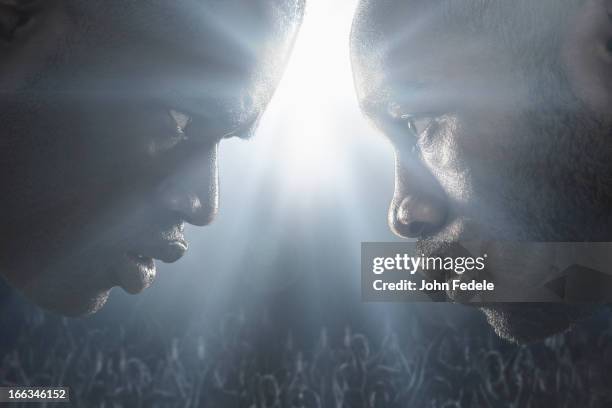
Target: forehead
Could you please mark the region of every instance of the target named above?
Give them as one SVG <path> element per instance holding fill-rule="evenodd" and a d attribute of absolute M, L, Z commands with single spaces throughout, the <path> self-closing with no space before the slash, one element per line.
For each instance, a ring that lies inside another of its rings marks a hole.
<path fill-rule="evenodd" d="M 89 34 L 86 38 L 97 41 L 124 39 L 129 45 L 129 41 L 158 41 L 158 45 L 172 44 L 185 46 L 189 41 L 192 52 L 217 58 L 240 53 L 250 60 L 264 56 L 260 53 L 272 42 L 290 34 L 301 17 L 303 5 L 301 0 L 175 0 L 171 1 L 153 0 L 108 0 L 104 2 L 96 2 L 77 0 L 69 3 L 69 11 L 78 25 L 87 30 Z"/>
<path fill-rule="evenodd" d="M 561 33 L 559 13 L 544 0 L 537 5 L 521 0 L 510 2 L 491 0 L 478 1 L 474 0 L 368 0 L 361 2 L 354 23 L 351 43 L 353 64 L 357 89 L 362 104 L 409 98 L 407 103 L 414 102 L 427 106 L 428 102 L 454 104 L 507 102 L 509 98 L 517 97 L 518 87 L 539 65 L 548 64 L 556 58 L 556 47 Z M 562 8 L 563 0 L 556 5 Z"/>
<path fill-rule="evenodd" d="M 245 112 L 249 110 L 260 111 L 272 94 L 287 59 L 303 13 L 303 0 L 108 0 L 103 2 L 80 0 L 64 1 L 68 24 L 64 46 L 47 73 L 47 84 L 66 90 L 72 86 L 80 92 L 87 90 L 138 94 L 143 93 L 164 98 L 173 97 L 176 108 L 201 107 L 197 113 L 204 113 L 215 107 L 227 114 L 228 109 Z"/>

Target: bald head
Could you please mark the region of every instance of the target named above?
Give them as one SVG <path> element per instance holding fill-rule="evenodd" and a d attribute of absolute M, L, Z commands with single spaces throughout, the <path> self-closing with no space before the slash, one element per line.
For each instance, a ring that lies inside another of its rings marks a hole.
<path fill-rule="evenodd" d="M 358 97 L 364 113 L 392 141 L 396 151 L 396 190 L 389 210 L 390 227 L 401 237 L 418 238 L 423 252 L 434 253 L 463 240 L 544 241 L 609 241 L 612 228 L 612 123 L 609 113 L 612 109 L 612 51 L 609 46 L 612 35 L 611 1 L 607 0 L 516 1 L 490 0 L 364 0 L 359 3 L 351 39 L 351 54 Z M 566 308 L 510 308 L 490 308 L 488 318 L 507 337 L 522 339 L 547 335 L 567 327 L 580 312 Z M 520 291 L 542 281 L 543 277 L 528 266 L 519 267 L 515 264 L 489 271 L 490 275 Z M 548 312 L 559 314 L 554 318 L 542 319 Z"/>
<path fill-rule="evenodd" d="M 2 175 L 3 203 L 0 215 L 0 272 L 16 287 L 40 305 L 67 314 L 90 313 L 102 307 L 111 288 L 117 286 L 136 294 L 151 284 L 156 274 L 155 260 L 174 263 L 188 248 L 183 232 L 185 223 L 202 226 L 212 222 L 218 210 L 217 147 L 222 138 L 250 136 L 273 94 L 289 56 L 304 10 L 304 0 L 110 0 L 106 1 L 64 0 L 0 0 L 0 121 L 3 125 L 0 171 Z"/>
<path fill-rule="evenodd" d="M 558 80 L 562 80 L 562 50 L 576 14 L 585 5 L 585 0 L 547 0 L 539 2 L 524 0 L 509 2 L 490 0 L 446 0 L 428 1 L 418 0 L 402 1 L 364 0 L 359 3 L 353 26 L 351 43 L 354 69 L 359 91 L 380 96 L 392 91 L 387 85 L 387 81 L 409 81 L 415 85 L 436 81 L 441 77 L 446 77 L 443 97 L 459 99 L 462 104 L 475 93 L 473 86 L 477 83 L 495 86 L 501 96 L 502 86 L 506 86 L 505 92 L 510 93 L 519 77 L 528 78 L 534 82 L 543 81 L 538 75 L 544 70 L 553 70 Z M 463 68 L 455 63 L 458 59 L 471 61 L 462 73 L 448 72 Z M 486 62 L 491 75 L 482 78 L 483 70 L 477 70 Z M 491 103 L 478 97 L 476 103 Z M 361 102 L 368 102 L 364 94 Z M 468 86 L 473 88 L 471 92 L 466 91 Z M 462 81 L 463 87 L 454 80 Z"/>
<path fill-rule="evenodd" d="M 197 96 L 216 99 L 218 103 L 228 104 L 237 102 L 238 98 L 248 99 L 252 109 L 261 108 L 269 98 L 279 78 L 303 14 L 304 0 L 262 0 L 252 1 L 182 0 L 170 2 L 151 0 L 126 1 L 112 0 L 103 2 L 72 0 L 50 0 L 18 14 L 29 24 L 14 29 L 13 40 L 5 46 L 3 60 L 0 66 L 0 89 L 27 91 L 31 89 L 79 93 L 92 92 L 116 92 L 165 97 L 169 94 L 190 97 L 193 109 L 198 105 L 193 101 Z"/>

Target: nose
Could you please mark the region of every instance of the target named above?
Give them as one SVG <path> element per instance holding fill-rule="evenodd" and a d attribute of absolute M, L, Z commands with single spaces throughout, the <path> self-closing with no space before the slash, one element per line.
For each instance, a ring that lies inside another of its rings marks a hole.
<path fill-rule="evenodd" d="M 398 160 L 396 167 L 396 184 L 394 196 L 389 213 L 389 223 L 393 232 L 401 237 L 408 238 L 417 238 L 434 234 L 444 227 L 448 213 L 448 201 L 442 187 L 431 173 L 423 164 L 413 160 L 407 163 Z"/>
<path fill-rule="evenodd" d="M 429 235 L 439 230 L 444 224 L 446 217 L 446 211 L 441 200 L 431 196 L 408 196 L 401 200 L 399 204 L 394 206 L 391 212 L 391 222 L 393 231 L 399 236 L 407 238 L 417 238 L 422 236 Z"/>
<path fill-rule="evenodd" d="M 180 172 L 167 178 L 157 190 L 159 201 L 164 209 L 176 213 L 187 223 L 198 226 L 204 226 L 212 223 L 218 212 L 219 203 L 218 192 L 218 170 L 217 163 L 218 153 L 217 144 L 208 151 L 199 155 L 183 166 Z"/>

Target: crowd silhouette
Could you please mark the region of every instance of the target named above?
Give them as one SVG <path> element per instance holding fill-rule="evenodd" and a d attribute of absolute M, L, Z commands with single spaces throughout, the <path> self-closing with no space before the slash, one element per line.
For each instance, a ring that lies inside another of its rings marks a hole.
<path fill-rule="evenodd" d="M 120 407 L 303 408 L 363 408 L 430 407 L 456 408 L 517 407 L 612 407 L 612 320 L 603 331 L 577 330 L 533 344 L 520 346 L 502 342 L 493 334 L 448 328 L 424 337 L 422 331 L 414 331 L 415 335 L 400 336 L 390 327 L 375 340 L 348 327 L 340 335 L 333 335 L 324 328 L 311 339 L 297 339 L 289 332 L 278 338 L 272 321 L 266 318 L 248 319 L 241 314 L 224 316 L 214 327 L 194 325 L 179 338 L 170 336 L 154 321 L 120 328 L 91 328 L 81 321 L 50 317 L 43 313 L 33 313 L 17 335 L 14 345 L 4 352 L 0 367 L 0 382 L 4 385 L 65 385 L 70 387 L 72 406 L 110 408 Z"/>

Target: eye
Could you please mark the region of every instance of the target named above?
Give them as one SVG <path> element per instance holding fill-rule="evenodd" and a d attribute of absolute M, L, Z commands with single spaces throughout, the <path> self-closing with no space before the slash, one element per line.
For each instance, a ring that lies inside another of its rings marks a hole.
<path fill-rule="evenodd" d="M 436 115 L 432 114 L 428 114 L 426 115 L 409 115 L 404 117 L 409 129 L 413 134 L 415 144 L 426 144 L 434 134 L 438 125 L 438 119 Z"/>
<path fill-rule="evenodd" d="M 170 110 L 169 113 L 175 123 L 177 128 L 177 132 L 180 134 L 185 134 L 186 129 L 191 122 L 191 117 L 188 115 L 184 113 L 174 110 Z"/>
<path fill-rule="evenodd" d="M 440 113 L 426 113 L 428 114 L 408 115 L 404 116 L 405 126 L 407 126 L 412 135 L 413 151 L 417 151 L 432 144 L 440 131 L 445 125 L 448 115 Z"/>
<path fill-rule="evenodd" d="M 416 135 L 420 137 L 426 135 L 435 122 L 435 120 L 433 117 L 416 116 L 407 118 L 408 122 L 408 127 L 413 130 Z"/>

